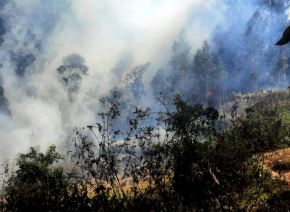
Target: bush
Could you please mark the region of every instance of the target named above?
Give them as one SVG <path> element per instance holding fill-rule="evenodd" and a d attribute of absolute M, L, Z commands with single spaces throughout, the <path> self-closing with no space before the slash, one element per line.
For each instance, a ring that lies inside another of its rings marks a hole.
<path fill-rule="evenodd" d="M 151 114 L 149 109 L 136 108 L 130 115 L 128 122 L 127 132 L 122 132 L 115 124 L 120 114 L 118 101 L 113 93 L 112 98 L 103 98 L 102 102 L 107 110 L 99 114 L 100 120 L 96 125 L 81 129 L 76 129 L 75 144 L 66 161 L 71 166 L 71 170 L 64 173 L 56 162 L 64 158 L 56 152 L 55 146 L 50 147 L 45 154 L 39 153 L 33 148 L 26 154 L 20 154 L 17 160 L 18 169 L 9 177 L 4 186 L 3 211 L 23 211 L 32 210 L 55 211 L 206 211 L 220 211 L 257 210 L 261 204 L 266 203 L 270 206 L 275 199 L 275 194 L 285 192 L 285 185 L 280 181 L 272 179 L 271 174 L 259 163 L 259 157 L 263 152 L 280 147 L 287 144 L 288 126 L 283 120 L 281 113 L 272 109 L 264 109 L 259 111 L 249 110 L 245 116 L 234 119 L 230 127 L 222 130 L 217 130 L 216 123 L 220 121 L 218 111 L 210 106 L 205 108 L 200 104 L 188 105 L 179 97 L 174 98 L 174 110 Z"/>
<path fill-rule="evenodd" d="M 66 190 L 68 183 L 64 177 L 62 168 L 52 167 L 63 157 L 56 152 L 55 146 L 51 146 L 45 154 L 39 153 L 33 148 L 30 149 L 29 153 L 25 154 L 20 154 L 17 160 L 18 169 L 9 179 L 5 187 L 5 200 L 7 201 L 6 208 L 7 210 L 18 211 L 18 210 L 25 211 L 31 211 L 38 210 L 36 211 L 46 210 L 55 211 L 60 210 L 61 206 Z"/>

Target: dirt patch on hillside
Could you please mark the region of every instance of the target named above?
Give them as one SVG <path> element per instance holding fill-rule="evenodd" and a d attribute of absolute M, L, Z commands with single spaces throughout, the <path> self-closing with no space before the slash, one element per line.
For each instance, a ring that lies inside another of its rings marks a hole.
<path fill-rule="evenodd" d="M 273 178 L 278 178 L 287 182 L 289 189 L 290 187 L 290 148 L 284 148 L 286 149 L 281 149 L 276 151 L 264 153 L 261 159 L 261 161 L 266 167 L 270 169 L 272 174 Z"/>

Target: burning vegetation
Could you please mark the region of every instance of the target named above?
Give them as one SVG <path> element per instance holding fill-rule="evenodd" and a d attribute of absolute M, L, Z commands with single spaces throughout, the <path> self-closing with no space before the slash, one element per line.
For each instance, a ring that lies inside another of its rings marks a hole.
<path fill-rule="evenodd" d="M 90 20 L 87 14 L 81 18 L 73 14 L 81 5 L 72 0 L 72 10 L 62 15 L 68 5 L 64 3 L 32 3 L 29 12 L 21 13 L 23 5 L 15 0 L 0 0 L 0 56 L 2 60 L 0 66 L 0 122 L 0 137 L 4 137 L 1 142 L 10 142 L 28 135 L 27 130 L 36 129 L 37 139 L 63 138 L 63 142 L 51 145 L 45 153 L 33 147 L 27 153 L 19 153 L 12 166 L 7 162 L 1 170 L 0 211 L 229 211 L 285 211 L 290 209 L 290 90 L 288 86 L 290 77 L 289 40 L 289 27 L 277 43 L 280 47 L 274 45 L 278 34 L 282 33 L 289 18 L 290 2 L 275 0 L 242 0 L 232 1 L 224 0 L 218 5 L 223 17 L 222 22 L 211 29 L 212 33 L 197 46 L 192 45 L 190 27 L 186 26 L 174 41 L 171 52 L 161 58 L 149 51 L 155 58 L 138 58 L 144 50 L 136 47 L 136 54 L 123 52 L 119 61 L 109 66 L 110 70 L 96 72 L 86 58 L 74 53 L 54 61 L 47 52 L 56 44 L 52 42 L 57 35 L 57 22 L 61 22 L 60 15 L 74 20 L 68 23 L 81 32 L 86 31 L 85 26 L 81 26 L 83 19 Z M 107 24 L 102 18 L 95 18 L 102 21 L 99 33 L 110 33 L 126 29 L 124 34 L 115 40 L 138 41 L 133 35 L 128 36 L 127 27 L 105 28 L 116 23 Z M 102 53 L 101 58 L 109 52 L 108 59 L 116 49 L 110 47 L 111 42 L 105 42 L 110 49 Z M 77 33 L 72 36 L 74 41 L 88 42 Z M 103 34 L 98 37 L 106 40 L 115 36 Z M 90 25 L 89 38 L 94 39 Z M 35 140 L 34 133 L 26 141 Z M 90 8 L 83 8 L 77 12 L 82 13 Z M 73 33 L 75 29 L 69 28 L 66 32 Z M 144 42 L 146 33 L 140 33 Z M 27 29 L 39 25 L 37 30 Z M 14 17 L 18 13 L 23 15 L 19 18 Z M 210 6 L 202 4 L 201 8 Z"/>
<path fill-rule="evenodd" d="M 100 121 L 94 125 L 75 130 L 74 144 L 66 155 L 60 155 L 52 145 L 45 154 L 37 152 L 33 147 L 28 153 L 19 155 L 16 161 L 17 168 L 14 172 L 7 166 L 2 175 L 1 210 L 6 211 L 40 210 L 49 211 L 154 211 L 228 210 L 232 211 L 243 210 L 272 210 L 289 207 L 289 200 L 284 196 L 289 194 L 287 153 L 284 158 L 278 155 L 285 150 L 269 153 L 277 149 L 288 147 L 290 143 L 290 113 L 288 109 L 289 99 L 288 91 L 271 92 L 267 94 L 255 93 L 238 97 L 249 104 L 245 111 L 237 110 L 234 117 L 222 117 L 213 106 L 205 107 L 198 104 L 189 105 L 178 96 L 168 101 L 171 105 L 164 103 L 164 99 L 160 97 L 160 103 L 164 105 L 164 110 L 157 113 L 139 108 L 134 109 L 126 126 L 119 130 L 115 124 L 120 117 L 118 96 L 113 92 L 111 96 L 102 100 L 106 110 L 99 113 Z"/>

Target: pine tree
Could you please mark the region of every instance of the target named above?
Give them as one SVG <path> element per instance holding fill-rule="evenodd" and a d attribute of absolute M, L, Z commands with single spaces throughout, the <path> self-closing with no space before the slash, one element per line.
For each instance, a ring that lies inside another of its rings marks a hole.
<path fill-rule="evenodd" d="M 208 102 L 208 98 L 212 95 L 212 89 L 210 83 L 210 78 L 214 72 L 214 65 L 213 58 L 211 54 L 209 45 L 207 41 L 206 40 L 203 44 L 202 48 L 197 51 L 194 57 L 193 65 L 194 69 L 193 69 L 195 77 L 199 80 L 198 81 L 197 88 L 202 96 L 203 101 L 207 106 Z"/>

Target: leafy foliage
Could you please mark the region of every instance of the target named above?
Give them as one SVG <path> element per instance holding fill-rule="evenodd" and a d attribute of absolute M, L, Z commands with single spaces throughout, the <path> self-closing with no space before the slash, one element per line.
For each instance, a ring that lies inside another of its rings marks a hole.
<path fill-rule="evenodd" d="M 74 147 L 69 153 L 65 163 L 71 169 L 64 171 L 57 162 L 64 158 L 56 150 L 55 146 L 50 147 L 46 154 L 39 153 L 33 148 L 26 154 L 20 154 L 17 160 L 18 169 L 14 172 L 5 171 L 6 175 L 3 186 L 2 210 L 7 211 L 39 210 L 50 211 L 161 211 L 190 211 L 194 210 L 209 211 L 232 211 L 277 208 L 277 198 L 283 198 L 284 204 L 287 208 L 287 201 L 284 197 L 287 193 L 287 188 L 282 181 L 273 179 L 270 172 L 260 163 L 263 152 L 275 149 L 289 145 L 289 124 L 284 118 L 285 113 L 273 108 L 249 108 L 244 116 L 238 116 L 231 120 L 230 128 L 220 129 L 216 126 L 222 121 L 217 110 L 213 106 L 204 107 L 198 104 L 186 104 L 179 95 L 172 99 L 173 104 L 162 112 L 154 113 L 149 109 L 136 108 L 129 117 L 127 131 L 120 130 L 116 124 L 120 114 L 118 93 L 114 90 L 110 96 L 101 99 L 104 111 L 98 114 L 99 120 L 96 124 L 75 130 Z M 159 101 L 165 106 L 165 101 Z"/>
<path fill-rule="evenodd" d="M 39 153 L 33 148 L 26 154 L 20 154 L 17 160 L 18 170 L 11 175 L 5 186 L 5 201 L 7 201 L 6 208 L 8 210 L 16 211 L 20 210 L 24 211 L 31 210 L 60 210 L 67 185 L 67 182 L 63 174 L 62 168 L 53 167 L 55 163 L 62 159 L 62 156 L 57 153 L 55 146 L 51 146 L 45 154 Z"/>
<path fill-rule="evenodd" d="M 83 58 L 77 54 L 71 54 L 63 59 L 63 65 L 62 65 L 56 69 L 59 75 L 60 80 L 63 84 L 64 86 L 67 90 L 70 96 L 74 93 L 78 91 L 80 89 L 82 78 L 86 75 L 88 71 L 88 67 L 84 64 L 85 62 L 84 58 Z"/>

